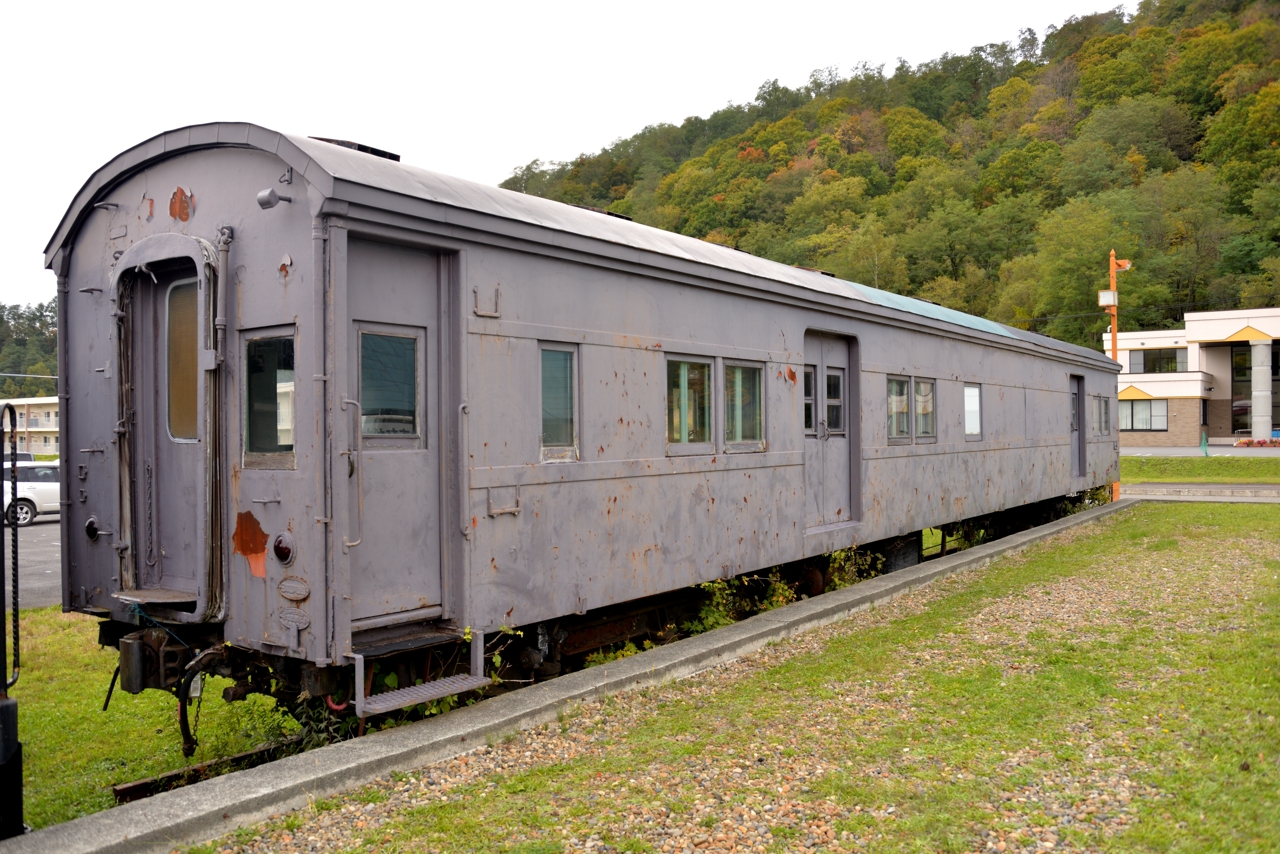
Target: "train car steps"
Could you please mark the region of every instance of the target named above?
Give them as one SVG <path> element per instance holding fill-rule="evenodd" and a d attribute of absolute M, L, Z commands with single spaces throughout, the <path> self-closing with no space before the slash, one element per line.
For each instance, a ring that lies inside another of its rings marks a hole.
<path fill-rule="evenodd" d="M 490 684 L 491 680 L 484 675 L 484 650 L 483 633 L 475 632 L 471 641 L 471 673 L 454 675 L 424 683 L 368 696 L 364 696 L 365 676 L 363 655 L 351 655 L 355 662 L 355 709 L 357 717 L 364 718 L 370 715 L 382 714 L 469 691 Z"/>

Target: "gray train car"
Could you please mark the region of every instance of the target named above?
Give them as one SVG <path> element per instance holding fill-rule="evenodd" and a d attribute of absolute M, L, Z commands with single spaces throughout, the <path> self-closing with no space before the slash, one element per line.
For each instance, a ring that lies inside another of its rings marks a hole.
<path fill-rule="evenodd" d="M 483 683 L 483 637 L 507 626 L 546 627 L 559 618 L 1082 491 L 1118 480 L 1114 363 L 1101 354 L 942 308 L 592 211 L 437 175 L 367 146 L 286 135 L 248 124 L 214 123 L 167 132 L 122 153 L 93 174 L 74 199 L 45 251 L 58 282 L 64 608 L 103 616 L 103 639 L 120 646 L 122 688 L 182 690 L 199 669 L 233 675 L 240 689 L 323 693 L 352 668 L 359 713 L 374 714 Z M 462 638 L 472 639 L 471 672 L 366 698 L 364 660 Z"/>

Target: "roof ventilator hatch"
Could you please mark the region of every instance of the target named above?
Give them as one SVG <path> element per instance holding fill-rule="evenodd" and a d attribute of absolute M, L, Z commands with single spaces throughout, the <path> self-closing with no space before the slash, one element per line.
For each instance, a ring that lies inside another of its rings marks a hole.
<path fill-rule="evenodd" d="M 352 141 L 318 137 L 311 137 L 311 139 L 358 151 L 378 157 L 397 162 L 401 160 L 400 155 L 370 146 Z"/>

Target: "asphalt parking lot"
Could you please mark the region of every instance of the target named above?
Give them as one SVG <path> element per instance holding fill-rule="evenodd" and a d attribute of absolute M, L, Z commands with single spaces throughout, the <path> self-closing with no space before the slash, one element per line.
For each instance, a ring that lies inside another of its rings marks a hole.
<path fill-rule="evenodd" d="M 21 608 L 46 607 L 61 604 L 60 541 L 59 515 L 37 517 L 36 521 L 28 527 L 19 529 L 19 603 Z M 9 530 L 5 529 L 3 545 L 6 575 L 4 587 L 6 601 L 11 595 L 7 576 L 11 569 L 9 562 L 10 557 Z"/>

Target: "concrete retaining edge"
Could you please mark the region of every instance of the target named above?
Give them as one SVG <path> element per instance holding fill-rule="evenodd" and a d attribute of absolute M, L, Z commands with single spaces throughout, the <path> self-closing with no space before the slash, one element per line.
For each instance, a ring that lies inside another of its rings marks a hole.
<path fill-rule="evenodd" d="M 983 567 L 998 557 L 1012 554 L 1068 529 L 1097 520 L 1142 503 L 1140 498 L 1123 499 L 993 542 L 770 611 L 726 627 L 460 708 L 438 717 L 321 748 L 133 802 L 0 843 L 0 854 L 133 854 L 163 852 L 213 839 L 276 814 L 306 807 L 315 800 L 357 787 L 396 770 L 407 770 L 465 753 L 495 738 L 553 721 L 566 706 L 593 698 L 673 681 L 737 658 L 778 640 L 827 624 L 887 602 L 911 590 L 957 572 Z"/>

